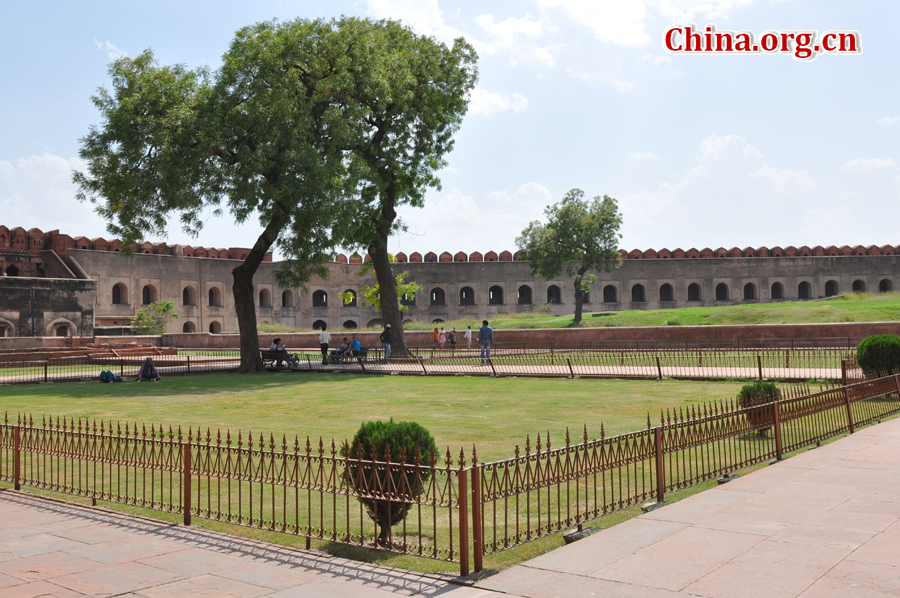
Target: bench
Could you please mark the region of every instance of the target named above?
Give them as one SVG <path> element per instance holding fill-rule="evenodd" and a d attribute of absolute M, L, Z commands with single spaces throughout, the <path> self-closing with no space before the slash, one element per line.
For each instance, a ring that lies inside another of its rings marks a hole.
<path fill-rule="evenodd" d="M 367 357 L 369 349 L 368 347 L 361 347 L 357 355 L 352 356 L 355 361 L 356 357 L 362 360 L 367 360 Z M 328 360 L 330 364 L 339 363 L 343 357 L 336 355 L 332 352 L 333 353 L 329 353 Z"/>
<path fill-rule="evenodd" d="M 264 350 L 260 350 L 260 355 L 264 366 L 269 367 L 275 367 L 275 364 L 280 360 L 287 365 L 283 367 L 289 367 L 299 361 L 297 357 L 285 351 Z"/>

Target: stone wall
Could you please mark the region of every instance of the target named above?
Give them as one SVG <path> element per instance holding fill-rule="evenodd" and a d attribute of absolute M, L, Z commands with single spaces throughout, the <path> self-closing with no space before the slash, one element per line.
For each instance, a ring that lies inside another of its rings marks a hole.
<path fill-rule="evenodd" d="M 40 337 L 45 336 L 91 336 L 93 332 L 94 302 L 97 291 L 97 283 L 92 280 L 74 280 L 39 278 L 5 278 L 0 278 L 0 336 Z"/>

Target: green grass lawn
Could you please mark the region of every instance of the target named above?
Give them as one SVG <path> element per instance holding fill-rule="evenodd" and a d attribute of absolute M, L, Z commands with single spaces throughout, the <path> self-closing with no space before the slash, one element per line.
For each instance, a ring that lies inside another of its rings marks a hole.
<path fill-rule="evenodd" d="M 591 437 L 599 436 L 602 421 L 607 435 L 645 428 L 648 411 L 656 424 L 660 409 L 736 396 L 741 382 L 722 382 L 534 379 L 515 378 L 372 376 L 348 374 L 272 374 L 242 375 L 222 374 L 168 377 L 157 383 L 98 384 L 94 382 L 0 387 L 0 409 L 10 414 L 23 413 L 145 423 L 260 433 L 341 440 L 352 438 L 362 421 L 391 418 L 417 421 L 431 431 L 440 447 L 470 452 L 474 443 L 482 460 L 510 457 L 516 444 L 523 444 L 527 435 L 550 433 L 555 442 L 564 439 L 567 426 L 579 438 L 585 424 Z"/>

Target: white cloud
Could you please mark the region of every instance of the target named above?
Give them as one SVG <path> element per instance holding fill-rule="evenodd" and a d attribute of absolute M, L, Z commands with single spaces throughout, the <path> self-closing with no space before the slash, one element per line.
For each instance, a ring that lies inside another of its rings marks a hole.
<path fill-rule="evenodd" d="M 603 56 L 586 54 L 578 48 L 572 48 L 570 64 L 564 71 L 571 76 L 592 85 L 610 87 L 622 93 L 629 91 L 634 87 L 633 83 L 626 78 L 621 57 L 617 56 L 611 59 Z"/>
<path fill-rule="evenodd" d="M 552 202 L 552 195 L 546 187 L 536 182 L 528 182 L 518 187 L 514 193 L 503 190 L 491 192 L 481 202 L 457 188 L 427 201 L 422 209 L 403 208 L 402 217 L 409 227 L 409 233 L 397 235 L 391 245 L 400 251 L 436 252 L 479 251 L 483 253 L 492 250 L 499 252 L 505 250 L 515 251 L 513 241 L 530 222 L 541 217 L 544 207 Z"/>
<path fill-rule="evenodd" d="M 512 17 L 498 23 L 493 14 L 485 14 L 476 17 L 475 22 L 485 31 L 488 36 L 487 40 L 477 45 L 479 53 L 486 54 L 492 54 L 503 52 L 508 54 L 510 62 L 513 66 L 522 63 L 540 66 L 552 66 L 555 62 L 550 48 L 538 45 L 534 40 L 546 34 L 548 28 L 545 23 L 533 20 L 527 15 L 523 18 Z"/>
<path fill-rule="evenodd" d="M 809 173 L 787 169 L 777 170 L 765 163 L 761 168 L 751 174 L 751 176 L 768 180 L 777 194 L 781 196 L 790 196 L 803 195 L 812 189 L 814 185 L 810 178 Z"/>
<path fill-rule="evenodd" d="M 656 155 L 646 152 L 639 151 L 632 153 L 632 157 L 637 160 L 657 160 L 661 158 Z"/>
<path fill-rule="evenodd" d="M 875 158 L 871 159 L 857 158 L 848 162 L 843 165 L 843 170 L 862 172 L 884 172 L 896 170 L 897 166 L 895 162 L 892 158 L 887 159 Z"/>
<path fill-rule="evenodd" d="M 695 0 L 660 0 L 659 5 L 659 14 L 675 23 L 688 23 L 693 21 L 697 18 L 708 19 L 728 19 L 731 12 L 747 7 L 753 4 L 755 0 L 706 0 L 699 2 Z"/>
<path fill-rule="evenodd" d="M 384 18 L 402 21 L 405 25 L 409 26 L 418 33 L 433 36 L 448 44 L 454 39 L 464 36 L 461 32 L 445 23 L 443 14 L 439 7 L 437 0 L 366 0 L 367 10 L 368 15 L 378 19 Z"/>
<path fill-rule="evenodd" d="M 119 58 L 126 57 L 127 53 L 114 45 L 110 41 L 101 42 L 94 38 L 94 41 L 98 50 L 107 52 L 107 55 L 110 60 L 115 60 Z"/>
<path fill-rule="evenodd" d="M 86 226 L 99 234 L 104 229 L 101 221 L 94 213 L 90 204 L 81 204 L 74 200 L 76 189 L 71 179 L 73 169 L 83 170 L 87 165 L 78 158 L 66 158 L 46 153 L 42 155 L 16 159 L 11 162 L 0 161 L 0 211 L 7 226 L 37 227 L 47 231 L 57 227 L 74 235 L 91 233 L 72 230 L 74 226 Z"/>
<path fill-rule="evenodd" d="M 878 119 L 878 124 L 885 126 L 895 124 L 900 122 L 900 116 L 896 117 L 886 117 Z"/>
<path fill-rule="evenodd" d="M 495 92 L 489 92 L 480 87 L 476 87 L 471 93 L 469 111 L 474 114 L 478 114 L 489 116 L 499 112 L 510 110 L 514 112 L 518 112 L 528 107 L 528 101 L 526 97 L 518 92 L 509 93 L 505 91 Z"/>
<path fill-rule="evenodd" d="M 649 42 L 650 38 L 644 30 L 644 21 L 646 14 L 645 3 L 641 0 L 610 0 L 606 1 L 590 0 L 538 0 L 538 6 L 545 10 L 561 8 L 570 19 L 589 28 L 597 40 L 604 42 L 630 46 L 640 45 Z"/>
<path fill-rule="evenodd" d="M 815 209 L 809 208 L 804 210 L 802 220 L 807 230 L 815 232 L 816 238 L 821 239 L 827 244 L 840 243 L 840 241 L 827 241 L 831 239 L 846 239 L 847 232 L 858 225 L 858 209 L 845 205 L 841 205 L 830 208 Z M 858 198 L 857 194 L 851 194 Z"/>

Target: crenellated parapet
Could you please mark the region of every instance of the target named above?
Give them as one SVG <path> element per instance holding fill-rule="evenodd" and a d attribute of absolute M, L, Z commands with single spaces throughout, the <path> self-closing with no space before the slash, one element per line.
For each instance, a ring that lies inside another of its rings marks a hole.
<path fill-rule="evenodd" d="M 0 251 L 9 250 L 36 251 L 51 250 L 64 259 L 68 257 L 68 251 L 72 249 L 113 252 L 121 252 L 122 246 L 118 239 L 107 240 L 101 237 L 91 238 L 84 236 L 73 237 L 55 230 L 47 232 L 34 228 L 26 231 L 23 227 L 8 228 L 0 224 Z M 244 260 L 250 252 L 250 248 L 219 248 L 173 244 L 162 242 L 153 243 L 146 241 L 132 245 L 131 249 L 135 253 L 187 257 L 197 257 L 217 259 L 229 259 Z M 263 260 L 268 262 L 272 262 L 272 253 L 268 251 Z"/>

